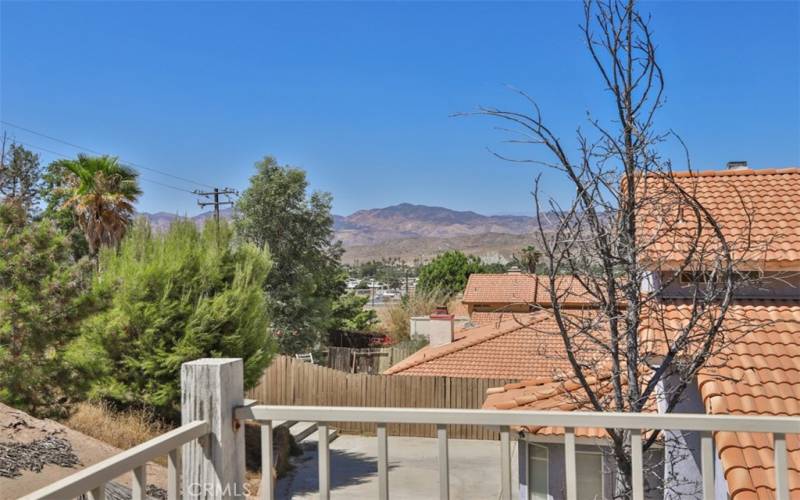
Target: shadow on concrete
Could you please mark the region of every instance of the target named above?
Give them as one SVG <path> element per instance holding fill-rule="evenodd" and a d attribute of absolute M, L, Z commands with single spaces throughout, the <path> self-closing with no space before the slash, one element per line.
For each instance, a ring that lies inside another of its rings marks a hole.
<path fill-rule="evenodd" d="M 319 491 L 318 474 L 318 456 L 316 442 L 300 444 L 303 454 L 293 460 L 294 469 L 285 477 L 279 480 L 276 485 L 276 497 L 282 500 L 304 495 L 315 494 Z M 377 477 L 377 458 L 366 454 L 338 449 L 329 449 L 331 490 L 348 486 L 363 484 Z M 376 486 L 375 497 L 379 493 Z M 389 469 L 396 468 L 390 464 Z"/>

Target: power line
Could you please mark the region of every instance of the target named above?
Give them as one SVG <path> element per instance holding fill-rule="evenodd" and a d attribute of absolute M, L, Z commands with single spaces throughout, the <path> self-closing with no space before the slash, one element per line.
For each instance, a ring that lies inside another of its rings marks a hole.
<path fill-rule="evenodd" d="M 190 194 L 194 194 L 192 191 L 171 185 L 164 183 L 155 180 L 142 177 L 140 177 L 142 180 L 155 184 L 168 188 L 186 193 Z"/>
<path fill-rule="evenodd" d="M 69 142 L 44 133 L 40 132 L 18 125 L 9 122 L 1 119 L 0 122 L 8 126 L 57 142 L 74 148 L 83 151 L 99 155 L 103 155 L 104 153 Z M 146 170 L 179 180 L 193 184 L 206 187 L 213 189 L 213 186 L 156 169 L 131 162 L 123 161 L 124 164 L 141 169 Z"/>
<path fill-rule="evenodd" d="M 53 154 L 60 158 L 65 159 L 70 159 L 70 156 L 59 152 L 36 145 L 27 142 L 21 141 L 15 139 L 14 142 L 48 153 Z M 140 174 L 139 179 L 148 182 L 179 191 L 194 195 L 196 193 L 192 191 L 182 188 L 151 179 L 143 177 Z"/>

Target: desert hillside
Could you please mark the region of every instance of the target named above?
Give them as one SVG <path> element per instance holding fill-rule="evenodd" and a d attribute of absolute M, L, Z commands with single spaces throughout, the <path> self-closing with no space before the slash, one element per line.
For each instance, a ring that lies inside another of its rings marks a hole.
<path fill-rule="evenodd" d="M 490 261 L 506 261 L 522 247 L 531 244 L 536 222 L 533 217 L 514 215 L 484 215 L 469 211 L 458 211 L 440 207 L 404 203 L 387 207 L 361 210 L 347 216 L 334 215 L 335 238 L 342 242 L 346 251 L 344 258 L 345 262 L 361 261 L 393 257 L 408 261 L 427 260 L 439 253 L 455 249 L 480 256 Z M 152 214 L 142 213 L 157 230 L 165 228 L 178 216 L 163 212 Z M 199 223 L 210 217 L 211 213 L 205 212 L 190 218 Z M 231 218 L 232 210 L 222 210 L 223 217 Z"/>

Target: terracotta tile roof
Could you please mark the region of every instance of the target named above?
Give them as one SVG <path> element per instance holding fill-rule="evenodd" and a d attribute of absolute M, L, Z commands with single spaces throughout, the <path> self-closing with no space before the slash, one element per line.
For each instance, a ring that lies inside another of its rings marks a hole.
<path fill-rule="evenodd" d="M 738 414 L 788 416 L 800 416 L 800 303 L 788 304 L 737 306 L 736 314 L 741 314 L 761 324 L 760 328 L 746 334 L 712 360 L 711 367 L 698 376 L 699 387 L 708 414 Z M 774 499 L 774 461 L 771 435 L 748 433 L 720 433 L 715 434 L 716 447 L 721 459 L 732 500 Z M 791 498 L 800 498 L 800 435 L 787 435 L 790 472 L 789 476 L 790 494 Z"/>
<path fill-rule="evenodd" d="M 501 311 L 474 311 L 470 317 L 470 323 L 476 326 L 481 326 L 493 324 L 496 325 L 511 319 L 525 320 L 535 313 L 517 313 Z"/>
<path fill-rule="evenodd" d="M 732 304 L 723 326 L 726 344 L 710 361 L 707 366 L 698 376 L 698 386 L 708 414 L 735 414 L 800 416 L 800 302 L 755 300 Z M 719 432 L 714 436 L 732 500 L 774 499 L 774 468 L 772 436 L 760 434 Z M 538 378 L 490 390 L 483 408 L 510 409 L 556 409 L 569 411 L 586 408 L 586 402 L 581 400 L 582 390 L 570 377 L 556 378 Z M 677 330 L 687 317 L 689 307 L 682 304 L 664 304 L 659 314 L 664 319 L 658 328 L 646 322 L 642 325 L 664 335 Z M 790 472 L 789 481 L 792 498 L 800 497 L 800 436 L 791 435 L 787 437 Z M 531 427 L 525 430 L 539 435 L 563 433 L 563 429 Z M 586 437 L 606 437 L 604 430 L 586 429 L 577 434 Z M 593 382 L 597 391 L 602 394 L 608 391 L 608 382 L 601 377 Z"/>
<path fill-rule="evenodd" d="M 535 313 L 494 312 L 489 312 L 475 311 L 469 317 L 469 321 L 459 327 L 458 325 L 454 332 L 454 340 L 459 340 L 465 337 L 478 327 L 493 325 L 497 327 L 505 321 L 514 320 L 518 322 L 528 322 L 530 317 Z"/>
<path fill-rule="evenodd" d="M 800 212 L 797 208 L 800 189 L 800 168 L 782 169 L 717 170 L 692 173 L 674 173 L 674 179 L 680 187 L 697 198 L 719 223 L 727 240 L 739 249 L 740 257 L 781 268 L 800 268 Z M 655 195 L 665 187 L 656 177 L 640 183 L 637 189 L 650 195 L 652 205 L 642 210 L 640 227 L 656 238 L 656 244 L 649 248 L 650 259 L 666 263 L 679 261 L 686 255 L 687 243 L 694 228 L 692 210 L 680 207 L 667 195 L 660 199 Z M 745 254 L 744 247 L 749 227 L 749 251 Z"/>
<path fill-rule="evenodd" d="M 580 384 L 576 381 L 565 378 L 558 380 L 551 378 L 538 378 L 489 389 L 483 407 L 485 409 L 515 410 L 591 411 L 591 406 Z M 614 395 L 609 373 L 587 378 L 595 393 L 606 406 Z M 564 435 L 564 427 L 524 426 L 520 430 L 539 436 Z M 607 438 L 608 434 L 604 428 L 576 428 L 576 436 L 590 438 Z M 656 405 L 654 399 L 648 407 L 648 411 L 655 411 Z M 623 383 L 623 390 L 627 389 L 627 383 Z"/>
<path fill-rule="evenodd" d="M 537 279 L 535 275 L 520 273 L 492 274 L 476 274 L 470 274 L 464 293 L 463 302 L 468 304 L 481 303 L 532 303 L 536 295 Z"/>
<path fill-rule="evenodd" d="M 537 304 L 543 306 L 552 305 L 550 293 L 550 282 L 548 276 L 523 273 L 507 273 L 505 274 L 474 274 L 470 275 L 464 294 L 463 302 L 467 304 Z M 586 290 L 579 281 L 570 276 L 564 276 L 556 278 L 556 292 L 563 304 L 588 305 L 594 302 L 593 298 Z"/>
<path fill-rule="evenodd" d="M 385 374 L 521 379 L 558 376 L 570 369 L 558 329 L 550 311 L 545 310 L 528 314 L 506 314 L 504 319 L 457 332 L 452 343 L 434 347 L 426 347 L 388 369 Z M 578 317 L 587 313 L 577 310 L 571 315 Z M 587 356 L 591 354 L 590 349 L 583 349 Z"/>

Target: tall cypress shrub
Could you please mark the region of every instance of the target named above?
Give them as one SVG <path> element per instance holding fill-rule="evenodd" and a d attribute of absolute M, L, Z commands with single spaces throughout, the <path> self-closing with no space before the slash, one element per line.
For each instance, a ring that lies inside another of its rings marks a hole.
<path fill-rule="evenodd" d="M 106 249 L 100 253 L 99 270 L 93 287 L 96 294 L 108 301 L 108 309 L 86 321 L 80 338 L 69 349 L 69 359 L 87 374 L 89 396 L 111 399 L 124 405 L 145 404 L 165 418 L 178 418 L 180 401 L 180 366 L 184 362 L 204 357 L 240 357 L 244 359 L 245 386 L 253 386 L 269 362 L 275 349 L 268 327 L 269 323 L 263 289 L 271 264 L 268 253 L 251 244 L 236 242 L 229 226 L 223 220 L 218 227 L 211 221 L 201 231 L 190 221 L 176 221 L 164 234 L 155 234 L 146 222 L 138 221 L 118 250 Z"/>
<path fill-rule="evenodd" d="M 63 416 L 68 412 L 69 404 L 78 393 L 80 379 L 65 361 L 63 351 L 79 334 L 81 322 L 93 309 L 95 303 L 89 290 L 91 286 L 91 263 L 87 260 L 74 262 L 68 241 L 49 220 L 30 221 L 24 204 L 6 201 L 0 203 L 0 401 L 41 417 Z"/>

